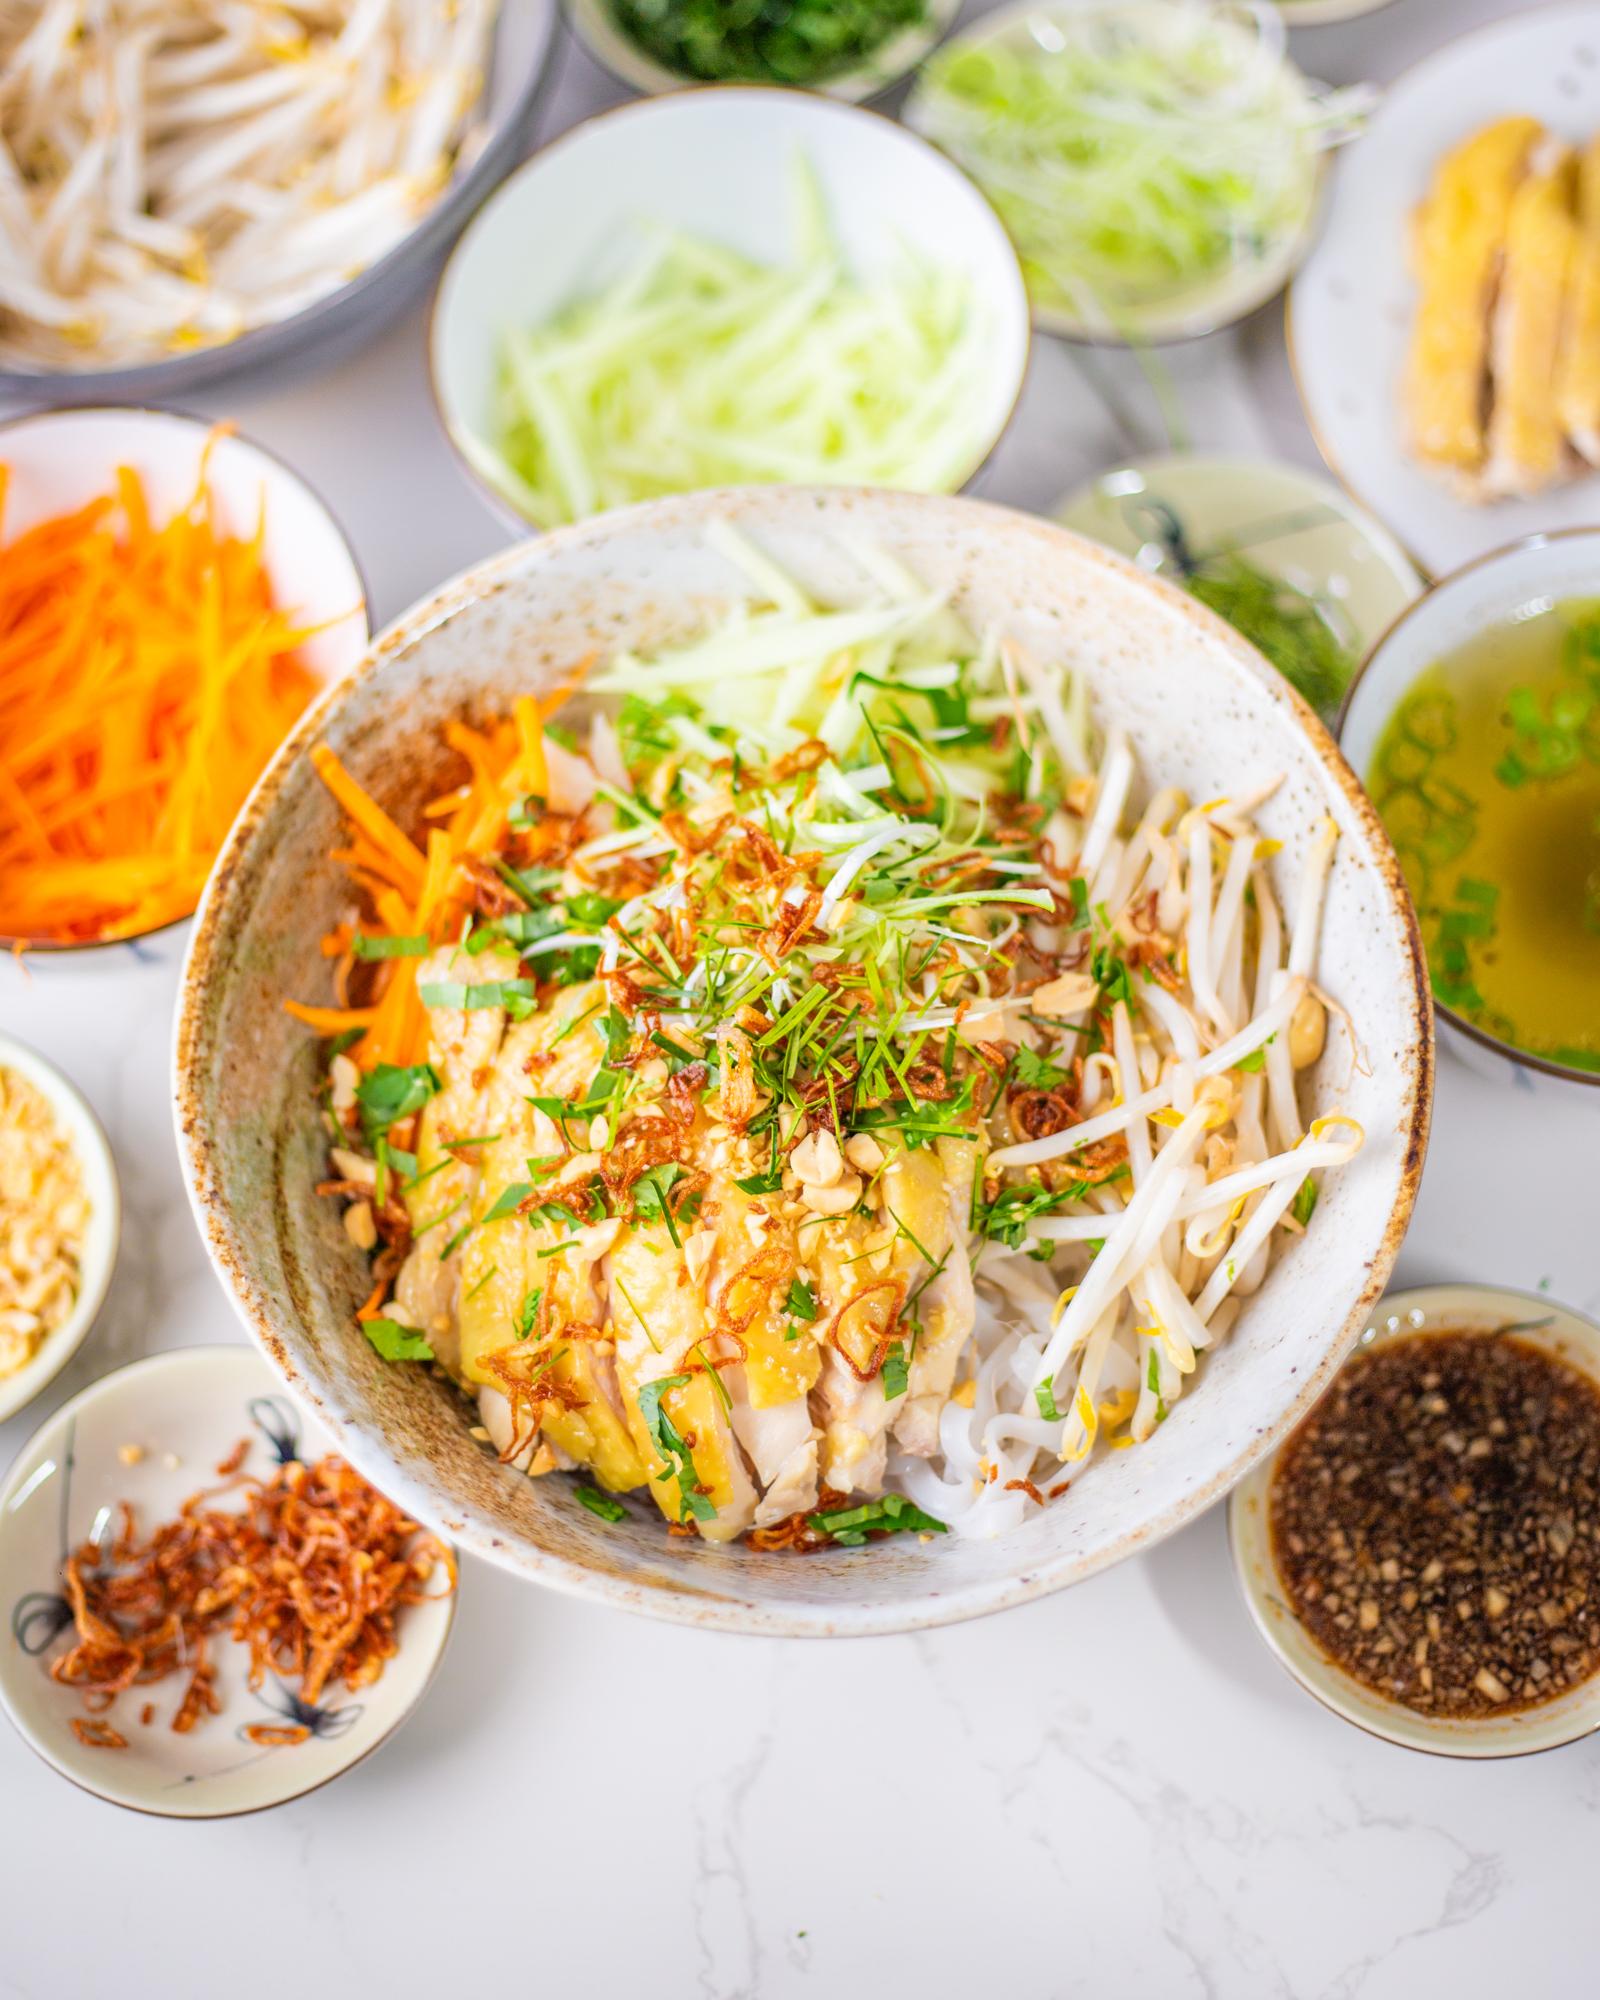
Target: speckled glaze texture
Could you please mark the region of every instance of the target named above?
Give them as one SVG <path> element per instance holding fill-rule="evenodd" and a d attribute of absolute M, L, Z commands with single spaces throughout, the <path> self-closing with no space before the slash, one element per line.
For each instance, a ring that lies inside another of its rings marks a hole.
<path fill-rule="evenodd" d="M 1419 940 L 1393 855 L 1361 790 L 1309 710 L 1236 634 L 1191 600 L 1064 529 L 972 500 L 769 488 L 685 497 L 612 514 L 518 547 L 448 584 L 379 639 L 366 665 L 308 714 L 270 767 L 223 853 L 198 916 L 180 998 L 175 1056 L 177 1132 L 196 1213 L 217 1269 L 252 1335 L 369 1477 L 472 1551 L 557 1588 L 708 1627 L 783 1634 L 877 1634 L 969 1618 L 1064 1587 L 1156 1541 L 1228 1490 L 1312 1403 L 1379 1297 L 1409 1217 L 1425 1148 L 1434 1051 Z M 1309 1086 L 1315 1109 L 1343 1108 L 1364 1123 L 1368 1141 L 1356 1164 L 1329 1178 L 1312 1232 L 1287 1249 L 1198 1383 L 1147 1447 L 1107 1457 L 1034 1522 L 996 1541 L 897 1542 L 802 1558 L 702 1547 L 643 1519 L 609 1527 L 585 1512 L 565 1480 L 526 1481 L 469 1437 L 466 1408 L 442 1380 L 379 1360 L 353 1323 L 368 1277 L 331 1204 L 314 1196 L 325 1143 L 315 1112 L 316 1045 L 281 1008 L 282 997 L 322 998 L 329 984 L 318 938 L 344 912 L 346 888 L 326 860 L 339 816 L 306 757 L 321 738 L 404 824 L 439 771 L 435 741 L 447 717 L 502 712 L 516 693 L 545 690 L 580 656 L 696 629 L 739 594 L 742 581 L 702 539 L 714 515 L 729 517 L 822 598 L 847 603 L 870 595 L 848 543 L 867 536 L 943 587 L 975 628 L 996 624 L 1040 659 L 1089 672 L 1097 721 L 1127 728 L 1147 782 L 1178 782 L 1196 799 L 1246 791 L 1282 772 L 1286 781 L 1259 816 L 1288 879 L 1320 814 L 1332 813 L 1343 833 L 1327 896 L 1320 974 L 1359 1026 L 1359 1057 L 1337 1032 Z"/>

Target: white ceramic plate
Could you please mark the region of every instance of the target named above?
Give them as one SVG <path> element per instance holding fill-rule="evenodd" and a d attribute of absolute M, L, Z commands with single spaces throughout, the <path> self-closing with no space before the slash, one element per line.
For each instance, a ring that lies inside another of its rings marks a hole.
<path fill-rule="evenodd" d="M 958 12 L 961 0 L 929 0 L 922 22 L 889 39 L 860 64 L 815 87 L 816 93 L 846 102 L 862 102 L 890 89 L 914 68 L 945 33 Z M 612 75 L 649 96 L 696 86 L 697 82 L 656 63 L 619 25 L 607 0 L 565 0 L 566 17 L 576 37 Z"/>
<path fill-rule="evenodd" d="M 643 231 L 655 224 L 702 236 L 769 264 L 785 254 L 797 159 L 813 172 L 844 257 L 854 270 L 872 274 L 908 246 L 933 262 L 965 275 L 988 318 L 984 397 L 954 485 L 965 484 L 986 460 L 1010 419 L 1026 374 L 1030 323 L 1021 273 L 1004 229 L 978 191 L 933 147 L 879 115 L 800 91 L 718 85 L 640 101 L 589 120 L 540 153 L 508 180 L 467 230 L 448 264 L 435 303 L 429 341 L 434 392 L 448 436 L 502 513 L 526 527 L 513 496 L 496 486 L 498 456 L 488 448 L 505 329 L 540 324 L 571 300 L 614 281 L 635 265 Z"/>
<path fill-rule="evenodd" d="M 1235 1488 L 1229 1504 L 1229 1532 L 1238 1577 L 1255 1624 L 1273 1653 L 1302 1687 L 1335 1713 L 1371 1733 L 1405 1747 L 1468 1759 L 1491 1759 L 1521 1755 L 1571 1742 L 1600 1728 L 1600 1675 L 1547 1704 L 1508 1715 L 1469 1720 L 1426 1716 L 1377 1695 L 1346 1674 L 1325 1655 L 1284 1601 L 1271 1548 L 1268 1495 L 1282 1447 Z M 1515 1325 L 1521 1338 L 1600 1381 L 1600 1325 L 1542 1296 L 1476 1285 L 1447 1284 L 1393 1293 L 1382 1299 L 1360 1338 L 1359 1349 L 1386 1338 L 1429 1330 L 1487 1330 Z"/>
<path fill-rule="evenodd" d="M 62 1072 L 24 1044 L 0 1032 L 0 1068 L 17 1072 L 46 1098 L 79 1159 L 90 1215 L 79 1261 L 79 1289 L 69 1316 L 43 1339 L 26 1365 L 14 1374 L 0 1379 L 0 1423 L 15 1415 L 54 1379 L 81 1345 L 101 1310 L 115 1264 L 120 1234 L 120 1188 L 108 1139 L 88 1102 Z"/>
<path fill-rule="evenodd" d="M 1288 328 L 1291 358 L 1310 426 L 1327 463 L 1354 496 L 1385 521 L 1425 570 L 1440 574 L 1524 534 L 1600 519 L 1600 473 L 1527 499 L 1470 505 L 1413 462 L 1405 450 L 1398 393 L 1416 299 L 1408 265 L 1410 220 L 1442 154 L 1486 123 L 1510 114 L 1530 114 L 1571 139 L 1586 139 L 1600 128 L 1600 12 L 1586 0 L 1512 18 L 1465 36 L 1411 70 L 1391 87 L 1366 132 L 1340 162 L 1322 234 L 1291 290 Z"/>
<path fill-rule="evenodd" d="M 317 1788 L 365 1757 L 396 1729 L 430 1683 L 453 1621 L 455 1598 L 442 1596 L 401 1613 L 398 1652 L 375 1683 L 352 1695 L 338 1684 L 312 1709 L 274 1676 L 256 1692 L 247 1686 L 248 1649 L 222 1636 L 214 1647 L 222 1709 L 184 1735 L 169 1726 L 184 1683 L 179 1676 L 121 1694 L 106 1719 L 129 1741 L 126 1749 L 86 1747 L 70 1722 L 85 1713 L 78 1693 L 51 1680 L 47 1663 L 65 1649 L 70 1615 L 59 1590 L 62 1555 L 98 1533 L 119 1501 L 135 1503 L 142 1533 L 171 1516 L 194 1491 L 217 1484 L 215 1469 L 242 1437 L 251 1440 L 244 1470 L 262 1475 L 285 1457 L 317 1458 L 333 1447 L 326 1433 L 283 1394 L 281 1385 L 254 1349 L 227 1346 L 175 1349 L 146 1358 L 100 1380 L 58 1410 L 20 1452 L 0 1490 L 0 1574 L 4 1579 L 5 1629 L 0 1635 L 0 1702 L 29 1745 L 72 1782 L 115 1804 L 176 1818 L 214 1818 L 256 1811 Z M 302 1723 L 311 1733 L 302 1741 L 265 1747 L 243 1733 L 251 1727 Z M 147 1699 L 158 1713 L 147 1728 L 139 1720 Z M 123 1463 L 124 1446 L 143 1452 L 136 1463 Z"/>
<path fill-rule="evenodd" d="M 1415 568 L 1387 530 L 1328 481 L 1287 463 L 1173 454 L 1134 461 L 1097 476 L 1060 503 L 1057 519 L 1150 568 L 1159 552 L 1159 519 L 1150 508 L 1159 502 L 1173 510 L 1193 553 L 1235 546 L 1261 568 L 1329 606 L 1359 659 L 1423 588 Z"/>

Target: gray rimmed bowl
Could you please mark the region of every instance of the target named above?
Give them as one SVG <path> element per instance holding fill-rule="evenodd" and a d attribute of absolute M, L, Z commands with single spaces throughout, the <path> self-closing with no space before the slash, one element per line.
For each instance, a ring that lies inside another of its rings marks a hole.
<path fill-rule="evenodd" d="M 160 402 L 182 400 L 194 390 L 248 368 L 304 361 L 315 349 L 324 362 L 353 349 L 407 309 L 426 290 L 446 250 L 480 204 L 524 153 L 549 69 L 557 21 L 557 0 L 525 0 L 500 8 L 483 100 L 469 123 L 452 182 L 406 237 L 344 284 L 287 317 L 255 327 L 235 339 L 166 359 L 116 368 L 38 371 L 0 368 L 0 394 L 61 403 L 91 403 L 143 399 Z"/>
<path fill-rule="evenodd" d="M 1064 529 L 971 499 L 773 487 L 688 496 L 606 515 L 512 549 L 450 583 L 390 628 L 355 675 L 311 710 L 272 764 L 224 850 L 199 912 L 178 1007 L 174 1078 L 179 1146 L 196 1213 L 216 1269 L 253 1336 L 354 1462 L 396 1499 L 473 1552 L 555 1588 L 704 1627 L 802 1635 L 883 1633 L 959 1620 L 1039 1597 L 1151 1545 L 1226 1492 L 1312 1404 L 1365 1322 L 1404 1234 L 1425 1150 L 1434 1060 L 1420 945 L 1394 856 L 1360 788 L 1312 713 L 1237 635 L 1192 600 Z M 402 821 L 443 774 L 435 744 L 447 718 L 504 710 L 515 693 L 547 690 L 590 649 L 649 644 L 699 626 L 749 590 L 704 538 L 714 517 L 729 519 L 822 599 L 859 602 L 872 591 L 849 547 L 867 537 L 943 588 L 977 628 L 996 624 L 1039 658 L 1089 672 L 1096 719 L 1128 730 L 1147 783 L 1181 783 L 1196 799 L 1246 791 L 1282 772 L 1285 782 L 1258 815 L 1263 834 L 1285 842 L 1275 867 L 1295 869 L 1323 812 L 1342 830 L 1327 897 L 1322 964 L 1361 1035 L 1360 1065 L 1339 1031 L 1309 1081 L 1313 1109 L 1344 1108 L 1367 1129 L 1359 1159 L 1326 1183 L 1314 1230 L 1286 1249 L 1205 1375 L 1149 1445 L 1096 1463 L 1060 1505 L 1002 1539 L 880 1545 L 795 1558 L 695 1545 L 643 1520 L 608 1527 L 584 1510 L 567 1480 L 526 1481 L 470 1438 L 468 1409 L 442 1380 L 380 1361 L 353 1322 L 369 1278 L 332 1205 L 315 1197 L 326 1138 L 316 1114 L 317 1044 L 282 1010 L 283 997 L 326 998 L 329 974 L 317 940 L 346 908 L 346 886 L 327 860 L 339 814 L 310 767 L 309 748 L 323 739 Z"/>

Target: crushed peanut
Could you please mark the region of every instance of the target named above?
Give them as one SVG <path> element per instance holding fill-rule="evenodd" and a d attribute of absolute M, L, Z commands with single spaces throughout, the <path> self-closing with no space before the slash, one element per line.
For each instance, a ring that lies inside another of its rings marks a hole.
<path fill-rule="evenodd" d="M 17 1372 L 30 1360 L 44 1338 L 67 1320 L 78 1296 L 83 1248 L 90 1216 L 80 1160 L 47 1099 L 19 1073 L 0 1066 L 0 1380 Z"/>

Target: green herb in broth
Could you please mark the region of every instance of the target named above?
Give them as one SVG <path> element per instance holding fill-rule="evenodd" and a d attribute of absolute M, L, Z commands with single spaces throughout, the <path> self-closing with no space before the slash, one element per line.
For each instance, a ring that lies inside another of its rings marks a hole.
<path fill-rule="evenodd" d="M 1369 788 L 1397 848 L 1421 921 L 1435 996 L 1496 1039 L 1567 1066 L 1600 1072 L 1600 600 L 1572 600 L 1493 627 L 1420 675 L 1385 728 L 1369 773 Z"/>

